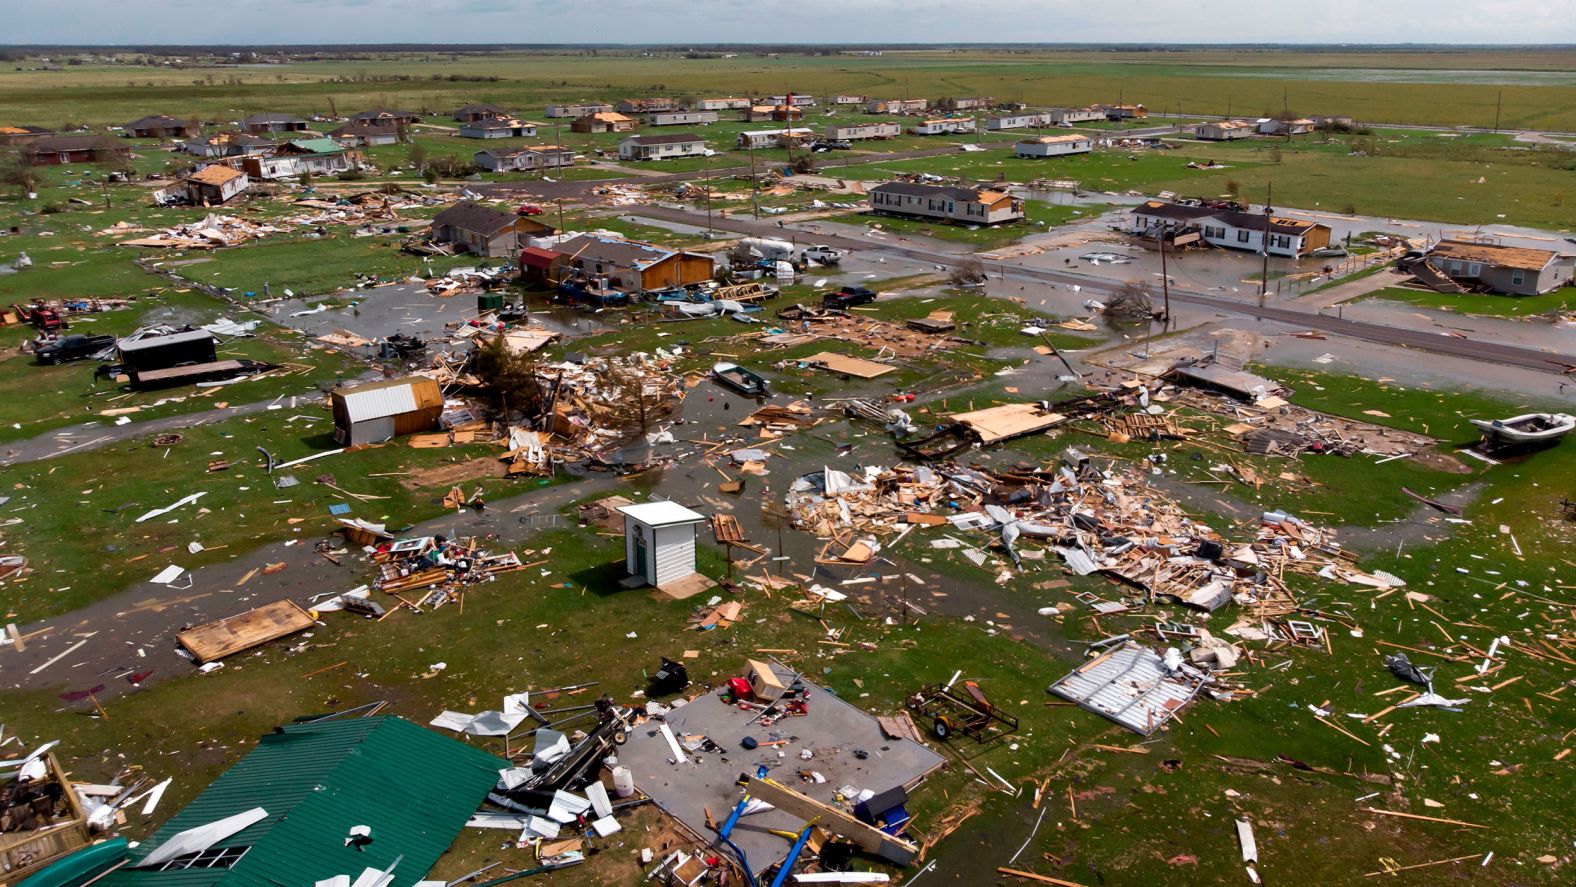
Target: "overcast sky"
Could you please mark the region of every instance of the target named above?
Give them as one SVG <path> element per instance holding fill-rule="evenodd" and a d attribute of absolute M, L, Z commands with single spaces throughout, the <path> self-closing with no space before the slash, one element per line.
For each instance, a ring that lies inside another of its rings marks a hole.
<path fill-rule="evenodd" d="M 1576 4 L 1569 0 L 1323 0 L 1298 4 L 1260 0 L 1126 0 L 1120 3 L 1079 0 L 573 0 L 255 0 L 218 4 L 205 0 L 72 0 L 67 6 L 0 0 L 0 41 L 8 43 L 113 44 L 484 42 L 536 43 L 817 42 L 1143 42 L 1576 43 Z"/>

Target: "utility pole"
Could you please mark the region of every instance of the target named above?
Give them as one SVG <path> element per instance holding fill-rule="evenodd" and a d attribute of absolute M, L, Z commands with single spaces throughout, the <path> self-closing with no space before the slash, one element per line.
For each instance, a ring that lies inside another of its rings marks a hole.
<path fill-rule="evenodd" d="M 749 152 L 751 167 L 753 217 L 759 220 L 759 181 L 756 172 L 756 167 L 754 151 L 754 145 L 752 141 L 749 147 Z"/>
<path fill-rule="evenodd" d="M 709 174 L 709 155 L 703 159 L 704 169 L 704 179 L 707 219 L 707 238 L 709 239 L 713 236 L 712 217 L 712 201 Z"/>
<path fill-rule="evenodd" d="M 1262 268 L 1261 285 L 1259 297 L 1259 306 L 1263 307 L 1267 298 L 1268 282 L 1269 255 L 1272 207 L 1272 183 L 1267 188 L 1266 203 L 1263 210 L 1264 222 L 1263 240 L 1261 245 L 1262 251 Z"/>
<path fill-rule="evenodd" d="M 1166 241 L 1169 228 L 1169 222 L 1161 221 L 1160 250 L 1162 262 L 1162 282 L 1164 301 L 1164 306 L 1163 310 L 1165 323 L 1169 326 L 1170 321 L 1169 280 Z"/>
<path fill-rule="evenodd" d="M 1500 125 L 1502 101 L 1503 91 L 1501 90 L 1497 93 L 1496 100 L 1496 105 L 1494 131 L 1497 135 L 1500 129 Z"/>

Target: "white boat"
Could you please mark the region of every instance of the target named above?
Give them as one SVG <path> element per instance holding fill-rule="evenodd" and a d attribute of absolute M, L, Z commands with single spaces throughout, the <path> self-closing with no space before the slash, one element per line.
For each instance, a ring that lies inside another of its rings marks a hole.
<path fill-rule="evenodd" d="M 1556 441 L 1576 428 L 1576 417 L 1566 414 L 1531 413 L 1500 420 L 1473 419 L 1472 423 L 1483 432 L 1485 437 L 1501 443 L 1516 444 L 1525 444 Z"/>

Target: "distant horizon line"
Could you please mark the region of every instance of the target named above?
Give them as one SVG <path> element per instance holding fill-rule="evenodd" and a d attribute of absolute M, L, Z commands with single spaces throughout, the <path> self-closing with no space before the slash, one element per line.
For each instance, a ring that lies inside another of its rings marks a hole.
<path fill-rule="evenodd" d="M 707 43 L 562 42 L 538 43 L 456 42 L 368 42 L 346 41 L 311 43 L 260 43 L 131 41 L 124 43 L 0 43 L 0 50 L 50 51 L 67 50 L 132 50 L 144 48 L 210 50 L 223 49 L 316 50 L 335 48 L 352 48 L 368 50 L 447 50 L 486 51 L 529 49 L 654 49 L 673 52 L 812 48 L 883 52 L 959 48 L 1026 48 L 1143 49 L 1147 50 L 1252 49 L 1463 50 L 1514 51 L 1576 50 L 1576 43 L 1301 42 L 1271 41 L 1240 43 L 1204 42 L 1112 42 L 1090 41 L 1052 42 L 1001 42 L 873 43 L 801 40 L 776 43 L 730 41 Z"/>

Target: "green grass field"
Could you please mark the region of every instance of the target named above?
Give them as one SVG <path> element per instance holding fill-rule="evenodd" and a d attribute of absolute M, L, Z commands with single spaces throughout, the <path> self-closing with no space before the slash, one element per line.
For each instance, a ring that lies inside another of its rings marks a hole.
<path fill-rule="evenodd" d="M 1521 317 L 1569 311 L 1576 302 L 1576 291 L 1566 286 L 1549 293 L 1531 296 L 1511 296 L 1472 294 L 1451 294 L 1410 287 L 1387 287 L 1371 293 L 1365 300 L 1383 300 L 1474 315 L 1501 317 Z"/>
<path fill-rule="evenodd" d="M 1576 69 L 1570 50 L 1379 52 L 1205 51 L 1109 52 L 1037 49 L 1015 52 L 970 49 L 890 52 L 879 58 L 780 56 L 687 60 L 605 52 L 594 56 L 542 53 L 449 55 L 408 53 L 344 62 L 323 61 L 253 69 L 173 70 L 88 64 L 57 71 L 0 71 L 0 103 L 19 121 L 58 126 L 64 117 L 99 124 L 120 124 L 141 114 L 166 113 L 229 121 L 259 110 L 344 115 L 373 105 L 443 113 L 469 101 L 486 101 L 517 108 L 529 118 L 550 102 L 653 94 L 688 95 L 782 92 L 933 96 L 983 94 L 1034 104 L 1084 105 L 1118 98 L 1172 113 L 1259 115 L 1290 108 L 1295 113 L 1346 113 L 1367 121 L 1490 126 L 1498 103 L 1503 126 L 1576 130 L 1576 81 L 1554 75 Z M 431 79 L 425 73 L 498 79 L 485 83 Z"/>

